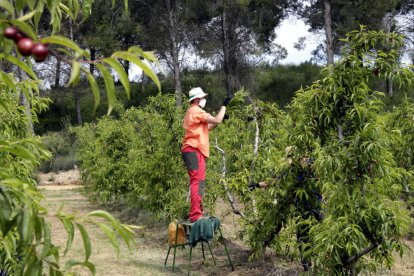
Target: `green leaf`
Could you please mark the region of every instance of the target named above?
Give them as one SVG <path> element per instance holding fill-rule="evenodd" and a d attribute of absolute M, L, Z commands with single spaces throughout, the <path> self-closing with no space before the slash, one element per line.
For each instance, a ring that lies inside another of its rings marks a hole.
<path fill-rule="evenodd" d="M 107 225 L 103 223 L 97 223 L 99 222 L 95 223 L 98 225 L 105 234 L 106 236 L 110 241 L 112 245 L 115 249 L 117 253 L 118 255 L 119 253 L 119 243 L 117 239 L 116 235 L 113 229 Z"/>
<path fill-rule="evenodd" d="M 128 247 L 129 248 L 131 248 L 131 241 L 132 241 L 135 234 L 131 229 L 124 225 L 117 223 L 113 223 L 112 226 L 116 229 L 118 233 L 124 241 Z"/>
<path fill-rule="evenodd" d="M 18 13 L 24 8 L 26 1 L 24 0 L 15 0 L 14 3 L 15 1 L 16 12 Z"/>
<path fill-rule="evenodd" d="M 25 22 L 18 20 L 10 20 L 10 23 L 15 26 L 23 32 L 29 37 L 33 39 L 33 40 L 37 40 L 37 36 L 33 29 L 30 25 Z M 36 14 L 34 13 L 32 16 L 33 16 Z"/>
<path fill-rule="evenodd" d="M 74 15 L 76 19 L 77 17 L 80 9 L 78 0 L 72 0 Z"/>
<path fill-rule="evenodd" d="M 107 68 L 101 64 L 96 64 L 96 66 L 100 71 L 102 74 L 104 81 L 107 94 L 108 104 L 108 115 L 110 114 L 114 106 L 116 98 L 115 93 L 115 88 L 113 79 L 111 74 Z"/>
<path fill-rule="evenodd" d="M 30 9 L 33 10 L 35 7 L 37 1 L 35 0 L 26 0 L 26 2 Z"/>
<path fill-rule="evenodd" d="M 26 21 L 34 17 L 38 12 L 37 10 L 34 10 L 22 16 L 17 19 L 19 21 Z"/>
<path fill-rule="evenodd" d="M 157 76 L 156 75 L 149 67 L 149 66 L 142 62 L 139 57 L 131 53 L 125 52 L 116 52 L 112 54 L 113 59 L 114 58 L 118 58 L 123 59 L 129 61 L 133 63 L 142 69 L 145 74 L 146 74 L 153 80 L 157 87 L 160 92 L 161 90 L 161 86 Z"/>
<path fill-rule="evenodd" d="M 16 87 L 14 83 L 12 78 L 7 74 L 1 71 L 0 72 L 0 80 L 4 81 L 5 84 L 14 91 L 16 91 Z"/>
<path fill-rule="evenodd" d="M 27 73 L 32 79 L 37 80 L 37 78 L 33 71 L 32 70 L 27 64 L 23 62 L 19 59 L 13 56 L 9 55 L 0 54 L 0 59 L 5 58 L 19 67 Z"/>
<path fill-rule="evenodd" d="M 44 258 L 48 256 L 51 248 L 51 236 L 50 229 L 47 223 L 43 220 L 43 224 L 44 236 L 43 234 L 44 241 L 43 248 L 42 252 L 41 257 Z"/>
<path fill-rule="evenodd" d="M 72 69 L 70 78 L 68 82 L 67 86 L 73 85 L 74 86 L 79 82 L 80 76 L 80 67 L 81 67 L 79 62 L 75 61 L 73 61 L 72 64 Z"/>
<path fill-rule="evenodd" d="M 87 232 L 83 226 L 81 224 L 77 223 L 76 224 L 76 225 L 79 230 L 80 231 L 83 242 L 84 247 L 85 251 L 85 263 L 88 262 L 89 259 L 91 254 L 91 244 L 89 236 Z"/>
<path fill-rule="evenodd" d="M 141 47 L 137 46 L 131 46 L 128 50 L 129 53 L 136 53 L 140 55 L 142 57 L 148 60 L 156 63 L 159 64 L 159 62 L 157 58 L 155 56 L 153 51 L 143 51 Z"/>
<path fill-rule="evenodd" d="M 36 10 L 39 12 L 35 14 L 34 19 L 34 24 L 36 31 L 38 28 L 38 27 L 41 17 L 42 16 L 45 3 L 43 1 L 39 1 L 37 5 L 37 6 Z"/>
<path fill-rule="evenodd" d="M 127 15 L 129 11 L 128 7 L 128 4 L 129 0 L 124 0 L 124 4 L 125 12 Z"/>
<path fill-rule="evenodd" d="M 42 275 L 43 263 L 41 260 L 31 259 L 32 262 L 27 264 L 28 267 L 23 275 L 26 276 L 40 276 Z"/>
<path fill-rule="evenodd" d="M 70 260 L 66 262 L 65 269 L 66 271 L 75 266 L 83 266 L 89 269 L 90 273 L 91 271 L 92 275 L 94 275 L 96 274 L 96 270 L 95 266 L 91 263 L 87 261 L 86 262 L 82 262 L 74 260 Z"/>
<path fill-rule="evenodd" d="M 30 150 L 18 145 L 5 145 L 2 143 L 0 143 L 0 149 L 3 151 L 11 153 L 23 159 L 25 159 L 34 163 L 38 160 L 37 159 L 36 157 Z"/>
<path fill-rule="evenodd" d="M 40 40 L 41 43 L 56 44 L 64 46 L 70 48 L 80 55 L 82 55 L 84 51 L 73 41 L 65 37 L 56 35 L 52 35 L 54 36 L 45 37 Z"/>
<path fill-rule="evenodd" d="M 96 112 L 96 110 L 98 107 L 100 103 L 100 94 L 99 87 L 95 79 L 91 73 L 87 70 L 83 68 L 82 68 L 84 73 L 85 73 L 93 93 L 94 99 L 94 112 Z"/>
<path fill-rule="evenodd" d="M 113 216 L 107 212 L 105 211 L 99 210 L 95 210 L 97 211 L 93 211 L 87 214 L 87 217 L 99 217 L 104 219 L 108 221 L 109 222 L 117 222 Z"/>
<path fill-rule="evenodd" d="M 118 74 L 121 82 L 126 92 L 128 99 L 130 99 L 130 85 L 129 81 L 128 76 L 120 62 L 115 59 L 111 58 L 106 58 L 101 60 L 106 63 L 112 67 Z"/>
<path fill-rule="evenodd" d="M 39 216 L 35 216 L 34 219 L 34 232 L 36 240 L 36 243 L 40 243 L 40 242 L 43 237 L 43 230 L 44 218 Z"/>
<path fill-rule="evenodd" d="M 83 22 L 88 18 L 91 12 L 92 2 L 94 1 L 90 0 L 83 0 L 82 3 L 82 17 L 83 15 L 82 22 Z"/>
<path fill-rule="evenodd" d="M 71 11 L 65 4 L 61 3 L 59 3 L 59 8 L 65 12 L 72 20 L 75 20 L 75 18 Z"/>
<path fill-rule="evenodd" d="M 64 253 L 65 256 L 71 247 L 74 237 L 75 230 L 72 221 L 64 217 L 59 217 L 59 218 L 63 225 L 66 231 L 68 236 L 67 239 L 66 247 Z"/>
<path fill-rule="evenodd" d="M 20 237 L 20 241 L 22 245 L 26 245 L 30 243 L 32 238 L 33 229 L 32 216 L 32 210 L 27 205 L 22 211 L 21 215 L 19 216 L 18 217 L 18 230 Z"/>
<path fill-rule="evenodd" d="M 0 7 L 4 8 L 8 13 L 8 16 L 6 15 L 8 17 L 13 17 L 14 15 L 15 14 L 13 5 L 11 4 L 9 0 L 0 0 Z"/>

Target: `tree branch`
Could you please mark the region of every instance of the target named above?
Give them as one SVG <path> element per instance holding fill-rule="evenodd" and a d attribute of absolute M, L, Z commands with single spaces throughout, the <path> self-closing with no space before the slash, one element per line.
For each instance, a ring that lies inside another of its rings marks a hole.
<path fill-rule="evenodd" d="M 344 263 L 344 265 L 349 265 L 355 262 L 361 257 L 366 254 L 367 254 L 378 247 L 378 243 L 376 241 L 366 248 L 362 250 L 356 254 L 348 258 Z"/>
<path fill-rule="evenodd" d="M 227 197 L 228 200 L 232 208 L 233 212 L 234 213 L 241 216 L 242 218 L 246 218 L 245 217 L 244 213 L 237 209 L 234 197 L 233 196 L 230 192 L 228 188 L 227 184 L 225 180 L 226 172 L 226 166 L 225 151 L 218 146 L 218 144 L 217 137 L 215 143 L 214 148 L 215 148 L 221 153 L 222 157 L 222 165 L 223 163 L 222 172 L 222 181 Z"/>

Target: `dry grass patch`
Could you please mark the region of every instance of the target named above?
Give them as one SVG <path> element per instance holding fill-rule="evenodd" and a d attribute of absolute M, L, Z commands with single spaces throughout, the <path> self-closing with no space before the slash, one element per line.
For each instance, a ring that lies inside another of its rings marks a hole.
<path fill-rule="evenodd" d="M 147 227 L 136 231 L 137 235 L 132 250 L 128 250 L 125 245 L 121 244 L 120 252 L 118 256 L 98 227 L 92 224 L 85 225 L 92 242 L 92 255 L 90 261 L 96 265 L 98 275 L 132 276 L 137 275 L 179 275 L 187 273 L 189 252 L 189 248 L 177 249 L 176 266 L 176 272 L 172 273 L 172 252 L 169 258 L 166 269 L 164 269 L 164 262 L 167 252 L 167 224 L 158 222 L 143 211 L 126 209 L 120 204 L 97 205 L 84 196 L 81 188 L 69 189 L 54 189 L 52 185 L 48 185 L 48 189 L 43 190 L 46 198 L 45 203 L 53 214 L 53 210 L 58 210 L 63 203 L 63 212 L 72 213 L 83 216 L 94 210 L 104 209 L 128 224 L 143 225 Z M 299 275 L 302 270 L 298 262 L 288 262 L 273 253 L 266 256 L 264 260 L 249 262 L 250 253 L 249 248 L 237 239 L 237 224 L 238 216 L 228 213 L 227 204 L 221 202 L 218 207 L 217 217 L 222 218 L 222 230 L 226 240 L 235 269 L 231 273 L 223 246 L 217 242 L 213 243 L 213 252 L 217 262 L 217 267 L 213 264 L 209 250 L 205 248 L 206 261 L 203 260 L 200 246 L 195 247 L 193 251 L 191 275 L 239 275 L 243 276 L 258 275 Z M 407 255 L 401 260 L 397 258 L 395 267 L 391 270 L 379 269 L 378 275 L 414 275 L 414 262 L 413 254 Z M 51 224 L 53 240 L 55 244 L 65 247 L 67 235 L 63 225 L 53 216 L 47 217 Z M 72 248 L 66 257 L 62 258 L 62 263 L 70 259 L 83 260 L 83 247 L 80 235 L 77 231 Z M 78 268 L 76 272 L 82 275 L 90 275 L 87 271 Z M 414 250 L 414 241 L 407 241 L 409 246 Z"/>

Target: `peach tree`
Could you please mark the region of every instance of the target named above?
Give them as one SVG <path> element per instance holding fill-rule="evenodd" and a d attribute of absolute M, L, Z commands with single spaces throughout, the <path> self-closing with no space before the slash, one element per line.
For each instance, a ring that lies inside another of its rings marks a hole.
<path fill-rule="evenodd" d="M 40 97 L 39 85 L 41 81 L 33 69 L 32 61 L 41 62 L 52 56 L 70 64 L 72 69 L 68 85 L 75 85 L 82 77 L 88 80 L 95 99 L 95 109 L 100 101 L 100 93 L 95 76 L 89 73 L 85 66 L 89 63 L 89 52 L 79 47 L 76 42 L 59 34 L 61 22 L 68 19 L 77 24 L 88 17 L 92 10 L 92 0 L 87 1 L 67 0 L 62 1 L 52 0 L 21 0 L 17 1 L 0 1 L 0 60 L 2 67 L 0 71 L 0 234 L 0 268 L 3 273 L 15 275 L 69 275 L 73 266 L 82 266 L 95 274 L 95 266 L 90 262 L 91 250 L 90 238 L 83 224 L 88 221 L 97 224 L 109 239 L 115 250 L 119 249 L 118 236 L 130 247 L 133 237 L 132 228 L 121 224 L 108 213 L 103 211 L 94 211 L 83 217 L 65 214 L 58 210 L 54 214 L 41 203 L 43 196 L 36 186 L 33 176 L 33 172 L 41 161 L 51 156 L 42 145 L 40 138 L 30 132 L 30 122 L 37 121 L 37 114 L 48 106 L 49 101 Z M 120 62 L 127 61 L 137 65 L 159 86 L 158 79 L 143 60 L 155 61 L 153 54 L 132 46 L 128 51 L 117 51 L 110 56 L 94 62 L 104 80 L 109 107 L 108 112 L 113 108 L 115 100 L 114 71 L 117 75 L 128 96 L 130 89 L 128 78 Z M 50 226 L 44 217 L 53 215 L 61 221 L 67 233 L 67 242 L 64 252 L 52 242 Z M 77 260 L 69 260 L 62 266 L 60 259 L 71 247 L 77 229 L 84 244 L 84 256 Z M 50 35 L 43 37 L 37 36 L 40 20 L 50 20 Z M 126 13 L 128 2 L 124 0 Z"/>
<path fill-rule="evenodd" d="M 410 221 L 403 195 L 412 188 L 407 179 L 412 179 L 412 167 L 406 165 L 411 162 L 409 142 L 413 117 L 394 114 L 394 126 L 389 127 L 390 120 L 386 118 L 381 92 L 373 90 L 370 85 L 372 81 L 390 79 L 402 88 L 409 86 L 414 76 L 410 67 L 398 63 L 403 39 L 399 34 L 371 31 L 362 28 L 347 34 L 342 59 L 322 71 L 322 79 L 297 92 L 286 114 L 278 111 L 260 113 L 260 104 L 252 105 L 249 116 L 256 122 L 260 133 L 258 151 L 254 154 L 254 127 L 245 128 L 246 115 L 230 112 L 232 127 L 226 128 L 220 136 L 221 148 L 226 150 L 229 159 L 226 176 L 222 181 L 228 183 L 228 191 L 244 204 L 237 207 L 230 196 L 234 213 L 242 214 L 243 234 L 258 254 L 268 247 L 274 247 L 278 252 L 297 245 L 303 266 L 318 274 L 355 274 L 368 271 L 373 272 L 380 266 L 391 267 L 393 263 L 393 253 L 404 254 L 405 248 L 403 237 L 409 226 Z M 247 184 L 252 177 L 257 181 L 267 179 L 269 186 L 267 190 L 257 189 L 248 193 Z M 264 124 L 272 117 L 271 124 Z M 243 150 L 249 146 L 248 154 Z M 400 163 L 406 159 L 405 165 Z M 266 110 L 263 103 L 262 110 Z"/>
<path fill-rule="evenodd" d="M 374 78 L 390 79 L 396 84 L 407 87 L 411 82 L 413 75 L 412 70 L 398 62 L 403 41 L 403 37 L 395 33 L 368 31 L 362 28 L 348 34 L 344 41 L 347 45 L 344 50 L 342 59 L 333 66 L 325 69 L 325 78 L 298 93 L 291 107 L 292 116 L 295 123 L 291 139 L 300 154 L 310 156 L 315 159 L 312 170 L 315 174 L 315 185 L 323 194 L 325 219 L 320 223 L 311 222 L 309 246 L 305 253 L 314 263 L 314 270 L 319 272 L 355 274 L 364 271 L 374 271 L 378 265 L 392 266 L 393 261 L 393 252 L 404 253 L 403 235 L 407 229 L 409 218 L 400 197 L 404 187 L 401 180 L 412 173 L 397 164 L 392 145 L 395 136 L 387 130 L 386 122 L 379 114 L 383 113 L 382 93 L 372 90 L 369 85 Z"/>

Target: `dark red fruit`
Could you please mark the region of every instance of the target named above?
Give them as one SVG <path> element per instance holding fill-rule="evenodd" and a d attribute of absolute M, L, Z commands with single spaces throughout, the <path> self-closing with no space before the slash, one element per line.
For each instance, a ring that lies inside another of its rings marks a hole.
<path fill-rule="evenodd" d="M 17 28 L 13 27 L 7 27 L 4 31 L 4 36 L 9 39 L 13 39 L 14 40 L 16 36 L 19 32 L 19 30 Z"/>
<path fill-rule="evenodd" d="M 44 44 L 40 43 L 36 43 L 32 49 L 31 54 L 35 56 L 35 60 L 36 62 L 40 62 L 44 61 L 47 57 L 49 52 L 48 50 L 48 46 Z"/>
<path fill-rule="evenodd" d="M 18 43 L 21 39 L 26 38 L 26 35 L 20 31 L 18 31 L 13 40 L 14 40 L 15 43 Z"/>
<path fill-rule="evenodd" d="M 31 54 L 31 52 L 35 44 L 34 43 L 32 39 L 28 38 L 23 38 L 18 41 L 17 46 L 18 50 L 22 56 L 30 56 Z"/>

